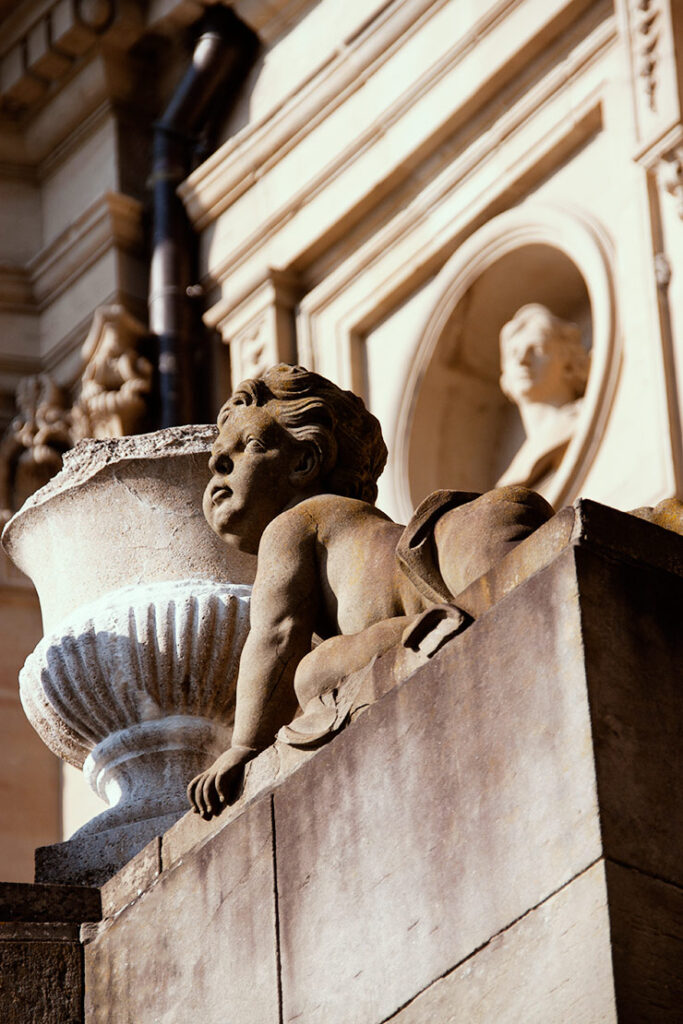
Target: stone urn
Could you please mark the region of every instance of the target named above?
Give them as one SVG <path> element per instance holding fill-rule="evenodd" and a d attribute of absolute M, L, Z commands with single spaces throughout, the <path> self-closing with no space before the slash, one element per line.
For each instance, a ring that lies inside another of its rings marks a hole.
<path fill-rule="evenodd" d="M 45 635 L 20 672 L 20 694 L 27 716 L 48 747 L 61 758 L 82 769 L 90 785 L 110 806 L 80 829 L 70 841 L 44 850 L 37 858 L 37 880 L 97 882 L 110 875 L 149 840 L 166 829 L 187 810 L 186 784 L 230 744 L 237 670 L 249 623 L 249 601 L 256 559 L 227 548 L 207 526 L 200 506 L 208 476 L 207 460 L 215 432 L 213 427 L 179 427 L 141 436 L 82 442 L 65 456 L 63 470 L 25 503 L 4 529 L 3 542 L 13 562 L 31 578 L 39 595 Z"/>

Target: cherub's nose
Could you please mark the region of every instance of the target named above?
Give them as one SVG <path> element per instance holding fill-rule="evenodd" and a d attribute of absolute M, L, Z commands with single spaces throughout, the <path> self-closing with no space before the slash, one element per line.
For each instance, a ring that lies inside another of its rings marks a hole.
<path fill-rule="evenodd" d="M 225 475 L 229 474 L 233 467 L 233 463 L 226 451 L 214 451 L 209 460 L 209 468 L 212 473 L 216 473 L 221 475 Z"/>

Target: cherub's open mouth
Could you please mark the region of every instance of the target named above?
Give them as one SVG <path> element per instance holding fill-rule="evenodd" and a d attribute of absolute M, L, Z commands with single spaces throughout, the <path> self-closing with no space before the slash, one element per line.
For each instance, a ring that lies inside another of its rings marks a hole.
<path fill-rule="evenodd" d="M 226 498 L 230 497 L 233 492 L 229 487 L 221 486 L 212 490 L 211 498 L 212 504 L 217 504 Z"/>

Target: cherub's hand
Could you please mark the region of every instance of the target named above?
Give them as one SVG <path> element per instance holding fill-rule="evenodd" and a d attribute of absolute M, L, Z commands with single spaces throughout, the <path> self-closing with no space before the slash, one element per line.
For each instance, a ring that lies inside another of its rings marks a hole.
<path fill-rule="evenodd" d="M 209 769 L 195 777 L 188 786 L 187 791 L 188 798 L 194 810 L 207 820 L 220 814 L 225 805 L 234 802 L 238 794 L 238 788 L 242 779 L 245 764 L 258 752 L 247 747 L 231 747 L 217 759 Z"/>

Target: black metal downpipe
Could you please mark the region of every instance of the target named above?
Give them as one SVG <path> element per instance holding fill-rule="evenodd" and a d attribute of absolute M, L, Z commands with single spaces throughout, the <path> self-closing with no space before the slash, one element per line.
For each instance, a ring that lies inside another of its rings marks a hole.
<path fill-rule="evenodd" d="M 216 6 L 207 10 L 194 50 L 192 61 L 162 117 L 154 126 L 153 149 L 153 168 L 150 183 L 153 193 L 152 249 L 148 303 L 150 332 L 158 342 L 159 415 L 161 428 L 191 422 L 193 417 L 193 362 L 190 337 L 192 318 L 187 290 L 191 282 L 193 244 L 190 225 L 176 189 L 189 172 L 193 153 L 220 86 L 231 86 L 234 94 L 255 54 L 258 42 L 252 32 L 226 7 Z"/>

